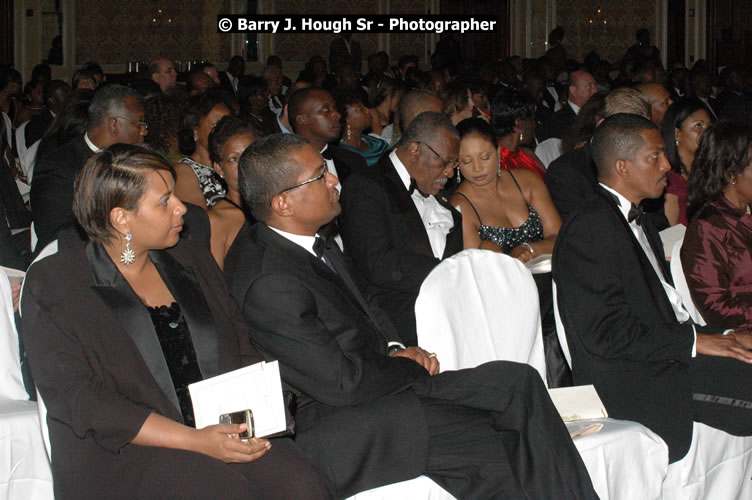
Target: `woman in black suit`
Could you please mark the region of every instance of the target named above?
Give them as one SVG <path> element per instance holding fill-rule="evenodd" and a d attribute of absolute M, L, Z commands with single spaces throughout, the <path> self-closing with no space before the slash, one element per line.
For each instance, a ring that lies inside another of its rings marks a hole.
<path fill-rule="evenodd" d="M 249 344 L 248 330 L 208 250 L 188 240 L 179 241 L 185 207 L 174 195 L 174 172 L 159 155 L 135 146 L 116 145 L 88 160 L 76 183 L 73 212 L 90 239 L 85 248 L 65 249 L 34 264 L 27 275 L 23 304 L 23 332 L 32 372 L 47 407 L 56 498 L 113 497 L 144 498 L 325 498 L 331 495 L 325 480 L 289 439 L 239 441 L 237 435 L 246 425 L 214 425 L 195 430 L 187 384 L 262 360 Z"/>

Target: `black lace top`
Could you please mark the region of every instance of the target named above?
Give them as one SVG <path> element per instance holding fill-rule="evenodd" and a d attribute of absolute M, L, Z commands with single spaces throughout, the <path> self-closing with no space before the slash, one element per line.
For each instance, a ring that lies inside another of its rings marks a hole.
<path fill-rule="evenodd" d="M 480 225 L 478 231 L 481 240 L 491 241 L 500 247 L 503 253 L 508 254 L 515 248 L 524 243 L 531 243 L 539 241 L 543 239 L 543 226 L 539 214 L 535 210 L 524 198 L 529 212 L 529 216 L 523 224 L 515 228 L 510 228 L 490 226 L 483 224 L 479 214 L 472 203 L 463 193 L 457 192 L 457 194 L 461 195 L 466 199 L 477 215 Z M 509 173 L 522 194 L 522 191 L 513 174 Z"/>
<path fill-rule="evenodd" d="M 192 403 L 188 389 L 188 385 L 203 379 L 198 364 L 196 354 L 188 328 L 179 306 L 175 301 L 169 306 L 147 307 L 156 331 L 178 398 L 185 425 L 195 428 L 195 421 L 193 412 Z"/>

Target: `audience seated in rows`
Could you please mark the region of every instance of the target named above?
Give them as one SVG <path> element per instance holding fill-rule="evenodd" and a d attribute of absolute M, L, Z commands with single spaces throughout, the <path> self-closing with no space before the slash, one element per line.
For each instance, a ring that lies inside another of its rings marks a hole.
<path fill-rule="evenodd" d="M 225 274 L 251 328 L 253 342 L 264 355 L 280 361 L 283 380 L 299 395 L 297 443 L 333 484 L 338 497 L 425 474 L 457 498 L 531 497 L 536 498 L 596 498 L 590 479 L 536 371 L 529 366 L 496 361 L 468 370 L 438 374 L 438 359 L 416 346 L 406 347 L 382 311 L 359 290 L 357 278 L 336 245 L 316 238 L 320 227 L 330 222 L 340 212 L 336 178 L 329 172 L 316 148 L 297 135 L 269 136 L 254 143 L 241 158 L 240 181 L 245 200 L 260 223 L 242 228 L 225 261 Z M 421 155 L 419 139 L 430 137 L 413 133 L 425 128 L 438 132 L 444 141 L 434 141 L 440 150 L 453 141 L 456 159 L 457 138 L 450 133 L 452 123 L 440 113 L 426 113 L 413 120 L 397 153 L 409 154 L 419 188 L 436 194 L 441 184 L 420 171 L 442 172 L 449 167 Z M 346 183 L 344 193 L 362 172 L 354 172 Z M 537 430 L 546 428 L 545 439 Z"/>
<path fill-rule="evenodd" d="M 752 350 L 752 335 L 747 332 L 726 333 L 719 327 L 693 325 L 673 285 L 658 235 L 650 219 L 643 217 L 638 205 L 645 198 L 659 198 L 664 191 L 669 167 L 659 129 L 650 121 L 637 115 L 617 114 L 606 119 L 597 129 L 592 140 L 592 152 L 598 171 L 599 188 L 563 225 L 554 251 L 553 271 L 558 293 L 559 310 L 571 353 L 574 384 L 593 384 L 611 417 L 641 422 L 658 434 L 668 445 L 670 463 L 679 460 L 688 452 L 692 438 L 692 421 L 699 421 L 735 435 L 752 435 L 752 421 L 749 408 L 730 405 L 725 401 L 749 401 L 752 396 Z"/>

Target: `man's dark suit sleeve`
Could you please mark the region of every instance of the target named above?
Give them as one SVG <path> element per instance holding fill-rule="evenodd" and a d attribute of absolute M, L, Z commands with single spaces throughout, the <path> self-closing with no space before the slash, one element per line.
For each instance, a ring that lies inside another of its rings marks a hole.
<path fill-rule="evenodd" d="M 70 179 L 66 177 L 59 167 L 58 163 L 54 159 L 52 154 L 42 159 L 38 168 L 35 172 L 31 187 L 30 200 L 34 222 L 34 229 L 38 239 L 38 248 L 42 248 L 48 243 L 52 241 L 63 226 L 74 220 L 72 209 L 73 196 Z"/>
<path fill-rule="evenodd" d="M 384 188 L 364 175 L 353 174 L 343 188 L 342 202 L 343 209 L 339 222 L 346 253 L 350 255 L 362 273 L 371 284 L 381 288 L 417 294 L 422 283 L 426 277 L 440 261 L 433 257 L 417 253 L 407 248 L 400 248 L 395 243 L 395 238 L 407 238 L 408 235 L 395 234 L 395 229 L 390 220 L 391 210 L 396 210 Z"/>
<path fill-rule="evenodd" d="M 358 405 L 402 390 L 418 377 L 427 376 L 427 372 L 418 364 L 406 358 L 393 358 L 365 347 L 359 350 L 343 348 L 339 343 L 345 339 L 351 340 L 354 346 L 368 343 L 367 336 L 376 334 L 357 327 L 349 318 L 342 318 L 340 331 L 330 330 L 319 318 L 317 299 L 307 287 L 290 276 L 281 276 L 277 274 L 265 274 L 255 279 L 247 291 L 243 305 L 243 313 L 251 329 L 253 343 L 270 358 L 281 362 L 283 379 L 294 388 L 328 406 L 347 406 Z"/>
<path fill-rule="evenodd" d="M 562 219 L 565 220 L 584 202 L 594 191 L 593 186 L 585 177 L 572 166 L 571 161 L 575 159 L 569 154 L 565 154 L 551 163 L 545 177 L 545 182 L 555 206 Z"/>
<path fill-rule="evenodd" d="M 624 281 L 645 279 L 632 266 L 626 265 L 626 253 L 633 252 L 632 248 L 621 248 L 625 241 L 620 225 L 598 223 L 598 218 L 604 216 L 603 211 L 596 214 L 579 212 L 564 226 L 557 241 L 553 266 L 558 299 L 568 337 L 575 336 L 592 355 L 608 359 L 619 359 L 637 361 L 656 361 L 673 360 L 689 364 L 694 338 L 691 325 L 675 322 L 645 322 L 630 307 L 625 292 Z M 646 302 L 652 298 L 645 297 Z"/>

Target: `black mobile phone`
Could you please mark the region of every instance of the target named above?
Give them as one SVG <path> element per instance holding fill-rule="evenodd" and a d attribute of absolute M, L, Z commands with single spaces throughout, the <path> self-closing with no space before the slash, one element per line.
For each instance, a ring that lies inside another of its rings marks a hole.
<path fill-rule="evenodd" d="M 247 430 L 239 434 L 241 440 L 246 441 L 252 437 L 255 437 L 255 428 L 252 410 L 248 409 L 220 415 L 219 420 L 219 424 L 236 424 L 247 423 Z"/>

